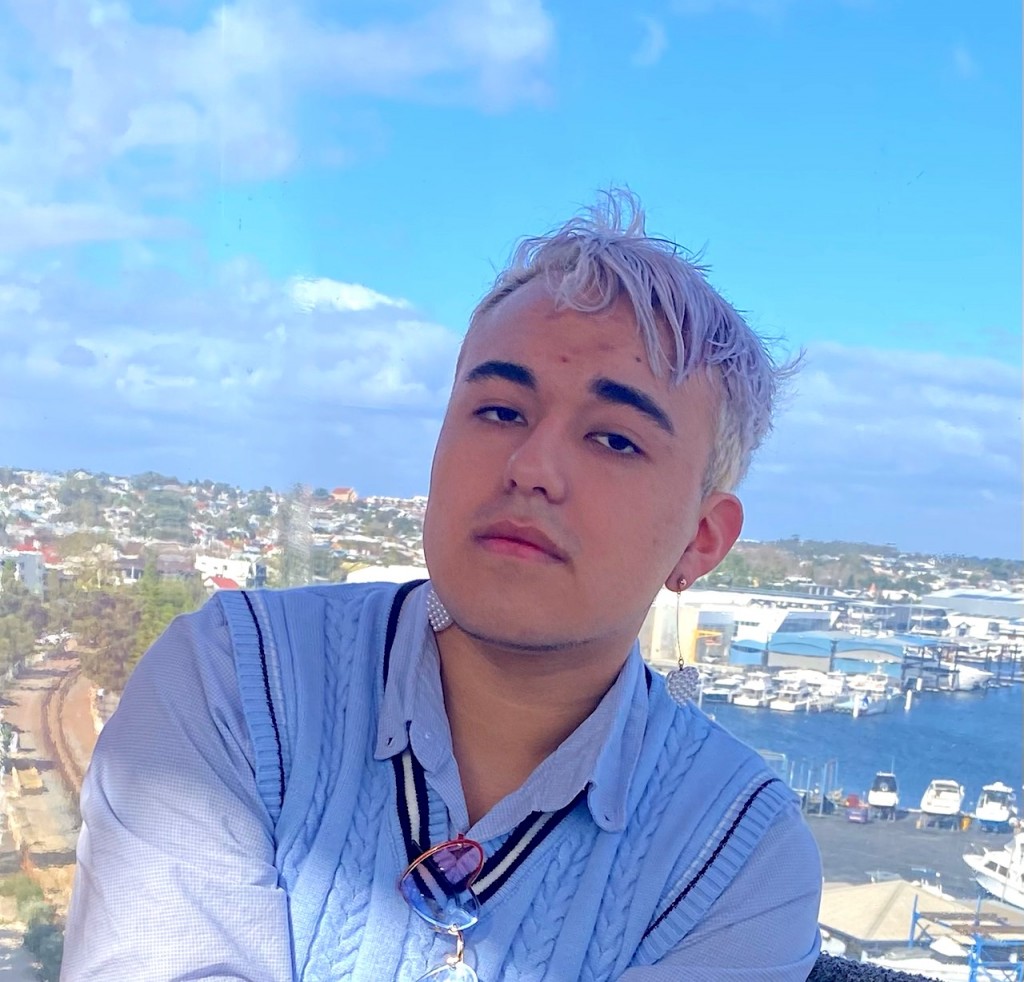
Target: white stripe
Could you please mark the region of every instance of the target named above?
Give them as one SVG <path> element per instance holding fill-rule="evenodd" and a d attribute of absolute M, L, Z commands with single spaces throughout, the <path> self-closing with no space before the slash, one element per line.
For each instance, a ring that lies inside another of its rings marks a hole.
<path fill-rule="evenodd" d="M 406 805 L 409 821 L 410 836 L 414 841 L 418 840 L 420 829 L 420 813 L 414 780 L 411 754 L 408 750 L 403 753 L 402 760 Z M 418 847 L 422 849 L 424 843 L 417 843 Z"/>
<path fill-rule="evenodd" d="M 488 887 L 517 861 L 522 853 L 543 829 L 548 822 L 554 819 L 554 814 L 548 813 L 540 816 L 498 866 L 486 873 L 474 883 L 472 888 L 474 893 L 484 892 Z"/>

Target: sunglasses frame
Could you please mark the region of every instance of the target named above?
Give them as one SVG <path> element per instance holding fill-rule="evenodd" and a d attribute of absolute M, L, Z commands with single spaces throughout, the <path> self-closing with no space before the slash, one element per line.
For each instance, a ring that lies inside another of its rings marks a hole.
<path fill-rule="evenodd" d="M 397 884 L 399 892 L 415 913 L 438 933 L 447 934 L 455 939 L 456 951 L 446 958 L 444 964 L 421 976 L 419 982 L 423 982 L 440 977 L 440 973 L 446 970 L 454 972 L 454 978 L 477 980 L 476 972 L 464 960 L 465 944 L 462 931 L 474 925 L 470 924 L 462 928 L 444 924 L 429 917 L 410 900 L 402 885 L 410 876 L 415 880 L 416 871 L 435 855 L 457 846 L 476 851 L 476 866 L 461 880 L 465 884 L 461 892 L 468 892 L 472 895 L 471 887 L 483 868 L 485 856 L 481 843 L 461 835 L 434 846 L 409 863 L 398 879 Z"/>

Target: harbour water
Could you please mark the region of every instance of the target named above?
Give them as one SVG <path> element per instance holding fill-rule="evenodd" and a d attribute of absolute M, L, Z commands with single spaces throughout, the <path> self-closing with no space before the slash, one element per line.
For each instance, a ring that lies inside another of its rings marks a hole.
<path fill-rule="evenodd" d="M 708 704 L 703 708 L 740 739 L 758 749 L 785 754 L 796 770 L 820 775 L 827 762 L 836 761 L 836 787 L 863 797 L 877 771 L 892 770 L 898 778 L 902 808 L 916 808 L 930 780 L 950 777 L 965 787 L 964 811 L 971 812 L 983 785 L 1000 779 L 1021 794 L 1024 727 L 1024 691 L 1019 684 L 973 692 L 956 693 L 916 692 L 909 712 L 899 703 L 888 713 L 857 718 L 837 713 L 784 713 L 761 709 L 746 709 L 722 703 Z"/>

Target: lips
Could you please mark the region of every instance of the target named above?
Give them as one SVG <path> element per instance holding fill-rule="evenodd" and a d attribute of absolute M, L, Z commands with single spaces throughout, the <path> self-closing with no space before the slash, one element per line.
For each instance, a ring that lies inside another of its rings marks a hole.
<path fill-rule="evenodd" d="M 505 544 L 513 548 L 518 544 L 538 551 L 559 562 L 567 562 L 569 557 L 552 539 L 535 527 L 506 520 L 494 523 L 476 534 L 477 541 L 498 546 Z"/>

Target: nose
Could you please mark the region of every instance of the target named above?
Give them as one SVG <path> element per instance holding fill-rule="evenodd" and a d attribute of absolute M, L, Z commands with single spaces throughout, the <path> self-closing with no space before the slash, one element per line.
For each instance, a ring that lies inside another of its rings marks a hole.
<path fill-rule="evenodd" d="M 564 501 L 568 488 L 565 449 L 554 427 L 537 426 L 528 431 L 512 452 L 507 462 L 505 476 L 505 492 L 524 492 L 528 494 L 540 494 L 553 503 Z"/>

